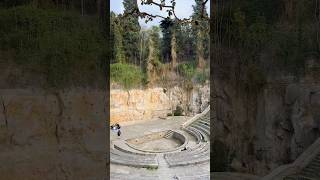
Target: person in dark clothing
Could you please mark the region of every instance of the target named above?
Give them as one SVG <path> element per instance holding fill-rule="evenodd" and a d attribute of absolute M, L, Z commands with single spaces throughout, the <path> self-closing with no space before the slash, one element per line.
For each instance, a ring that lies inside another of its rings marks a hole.
<path fill-rule="evenodd" d="M 112 125 L 111 126 L 111 130 L 112 130 L 117 133 L 118 136 L 121 136 L 121 131 L 120 130 L 121 126 L 117 123 Z"/>

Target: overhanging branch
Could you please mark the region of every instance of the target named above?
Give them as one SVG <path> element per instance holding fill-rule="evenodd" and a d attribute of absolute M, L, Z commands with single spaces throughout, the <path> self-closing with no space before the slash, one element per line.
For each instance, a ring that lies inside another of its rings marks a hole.
<path fill-rule="evenodd" d="M 132 15 L 137 16 L 143 19 L 145 19 L 146 23 L 149 21 L 151 21 L 156 18 L 160 18 L 164 19 L 169 18 L 173 15 L 177 23 L 193 23 L 197 24 L 197 20 L 190 18 L 186 18 L 180 19 L 182 18 L 177 17 L 175 10 L 176 3 L 175 0 L 171 0 L 171 5 L 167 5 L 165 1 L 166 0 L 160 0 L 160 3 L 158 3 L 153 0 L 141 0 L 141 5 L 154 5 L 159 7 L 161 11 L 165 8 L 167 9 L 168 15 L 167 17 L 159 15 L 156 15 L 145 12 L 141 12 L 138 7 L 137 7 L 133 9 L 129 12 L 125 12 L 122 17 L 124 18 L 128 16 L 128 15 Z M 208 1 L 209 0 L 202 0 L 202 4 L 200 17 L 201 19 L 209 21 L 211 19 L 206 15 L 205 14 L 205 8 Z"/>

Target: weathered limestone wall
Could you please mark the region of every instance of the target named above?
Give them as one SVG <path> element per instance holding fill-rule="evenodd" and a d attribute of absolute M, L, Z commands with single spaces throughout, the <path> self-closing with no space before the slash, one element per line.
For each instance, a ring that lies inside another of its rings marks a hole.
<path fill-rule="evenodd" d="M 164 92 L 163 88 L 153 88 L 155 89 L 139 90 L 130 90 L 129 92 L 122 90 L 111 90 L 110 95 L 110 123 L 132 121 L 136 121 L 150 119 L 154 117 L 161 116 L 166 116 L 170 109 L 170 102 L 168 97 Z"/>
<path fill-rule="evenodd" d="M 196 86 L 192 91 L 190 96 L 188 96 L 188 93 L 179 87 L 175 87 L 171 89 L 167 90 L 160 88 L 152 88 L 144 90 L 138 90 L 138 89 L 127 91 L 116 89 L 118 90 L 111 90 L 110 95 L 110 110 L 111 116 L 110 123 L 121 122 L 132 122 L 142 120 L 149 120 L 153 118 L 160 117 L 166 117 L 168 113 L 171 113 L 176 107 L 178 105 L 186 109 L 186 103 L 190 106 L 191 113 L 197 113 L 205 109 L 209 104 L 209 97 L 210 93 L 209 88 L 209 84 L 204 86 Z"/>
<path fill-rule="evenodd" d="M 264 175 L 280 165 L 289 163 L 296 159 L 301 153 L 317 139 L 320 135 L 320 66 L 315 64 L 310 67 L 306 66 L 305 73 L 303 76 L 295 76 L 282 73 L 274 74 L 270 73 L 266 73 L 267 82 L 262 88 L 256 91 L 251 91 L 246 88 L 244 78 L 245 72 L 242 72 L 235 59 L 233 62 L 226 62 L 225 66 L 222 66 L 214 70 L 222 69 L 227 73 L 217 72 L 214 76 L 215 98 L 217 119 L 215 123 L 215 141 L 224 144 L 228 149 L 223 151 L 229 152 L 228 160 L 230 164 L 229 169 L 234 171 Z"/>
<path fill-rule="evenodd" d="M 106 140 L 105 121 L 106 115 L 105 110 L 104 91 L 96 89 L 71 89 L 63 91 L 50 92 L 42 90 L 32 89 L 0 89 L 0 179 L 20 180 L 65 179 L 100 179 L 105 176 L 106 164 L 105 156 L 106 152 Z"/>

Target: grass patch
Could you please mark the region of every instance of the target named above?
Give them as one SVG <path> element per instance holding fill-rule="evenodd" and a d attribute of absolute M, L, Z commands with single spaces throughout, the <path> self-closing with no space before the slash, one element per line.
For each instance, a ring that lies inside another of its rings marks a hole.
<path fill-rule="evenodd" d="M 110 64 L 110 77 L 112 82 L 119 84 L 125 88 L 125 89 L 129 89 L 141 86 L 144 80 L 144 76 L 140 68 L 136 66 L 128 64 L 120 63 Z"/>

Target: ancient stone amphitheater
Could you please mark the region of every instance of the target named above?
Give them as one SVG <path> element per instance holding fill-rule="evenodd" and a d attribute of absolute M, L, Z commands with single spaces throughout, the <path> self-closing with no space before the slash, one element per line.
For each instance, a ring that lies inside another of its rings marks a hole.
<path fill-rule="evenodd" d="M 165 120 L 157 120 L 146 123 L 142 123 L 137 125 L 125 126 L 122 127 L 123 136 L 119 137 L 111 133 L 111 141 L 110 158 L 111 162 L 110 169 L 112 180 L 151 180 L 155 179 L 164 180 L 176 179 L 183 180 L 210 180 L 210 108 L 209 106 L 206 110 L 190 119 L 183 117 L 177 117 Z"/>

